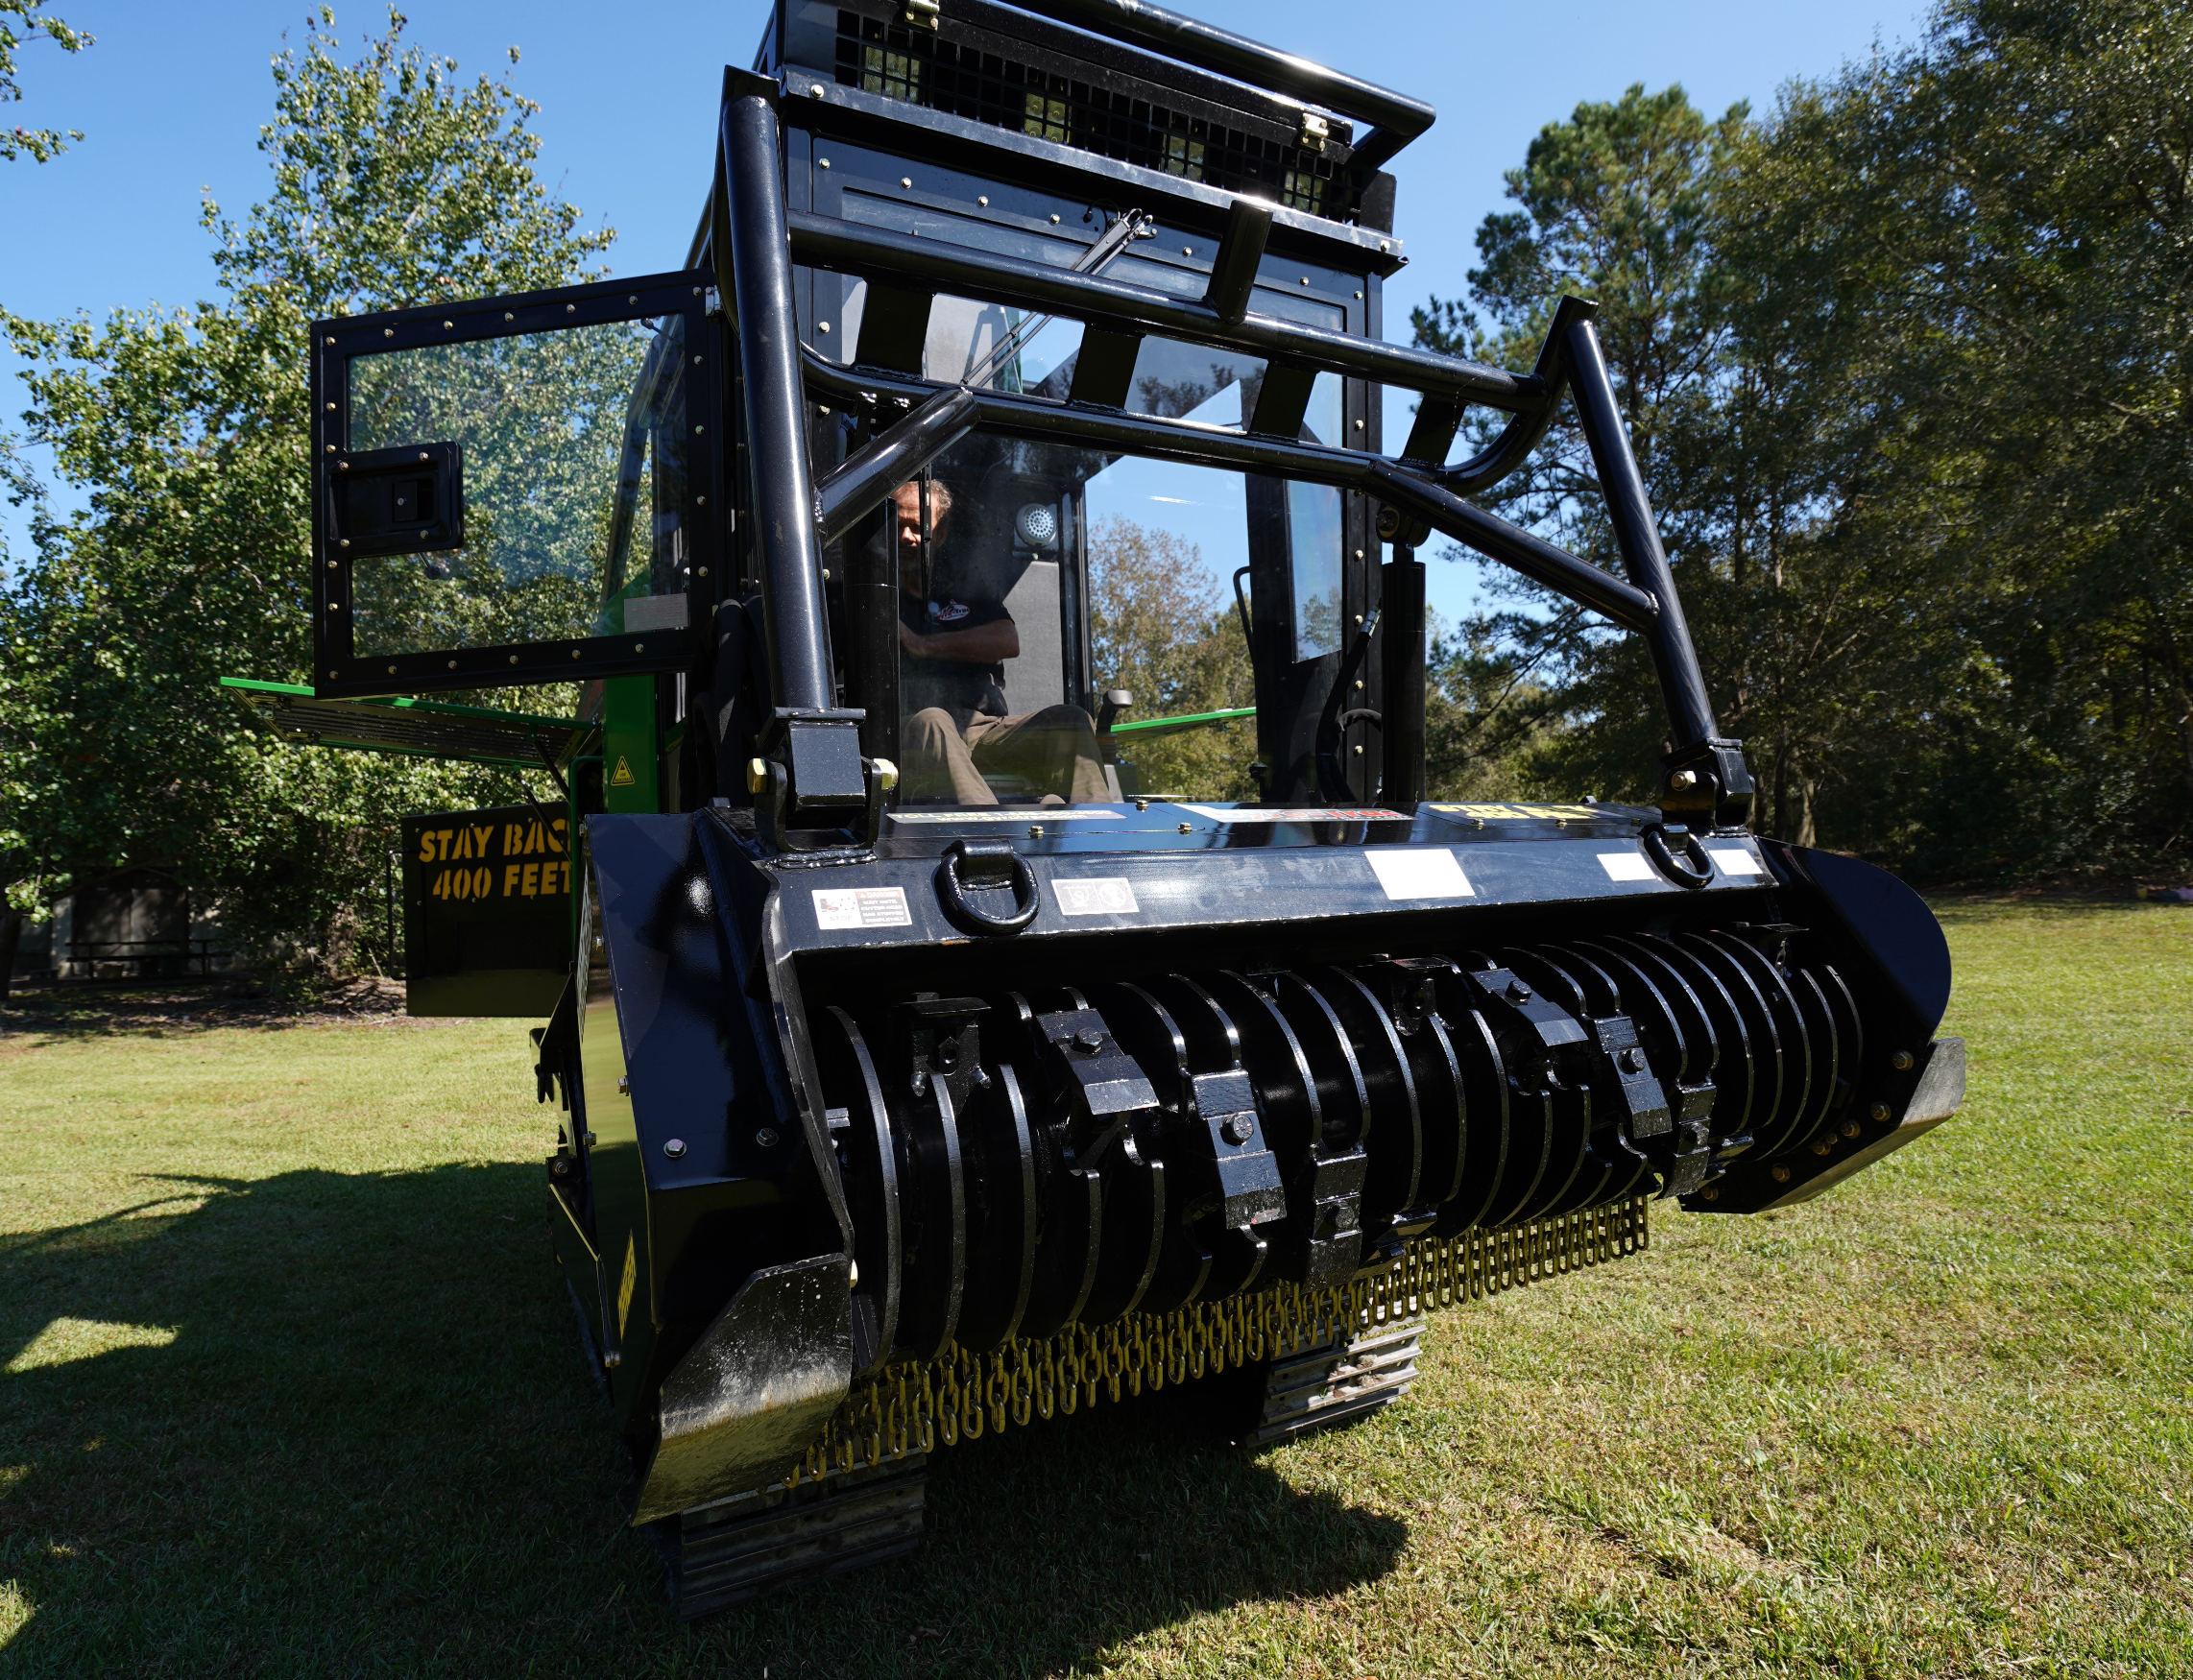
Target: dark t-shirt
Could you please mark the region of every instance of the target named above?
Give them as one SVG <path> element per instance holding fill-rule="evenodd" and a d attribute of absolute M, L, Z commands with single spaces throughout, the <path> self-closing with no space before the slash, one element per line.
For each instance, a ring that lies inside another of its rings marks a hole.
<path fill-rule="evenodd" d="M 901 715 L 909 716 L 925 708 L 942 707 L 963 727 L 968 716 L 978 711 L 994 716 L 1006 715 L 1002 665 L 930 659 L 903 654 Z M 964 630 L 1005 620 L 1010 616 L 1000 601 L 965 599 L 940 588 L 924 600 L 900 592 L 901 622 L 919 635 Z"/>

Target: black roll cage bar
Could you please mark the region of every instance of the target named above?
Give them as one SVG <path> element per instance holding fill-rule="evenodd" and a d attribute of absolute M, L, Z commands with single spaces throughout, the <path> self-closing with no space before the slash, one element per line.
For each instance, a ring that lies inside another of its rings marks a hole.
<path fill-rule="evenodd" d="M 1667 818 L 1721 829 L 1747 824 L 1754 788 L 1738 742 L 1722 737 L 1593 324 L 1596 304 L 1563 298 L 1533 372 L 1522 374 L 1247 312 L 1247 287 L 1270 224 L 1269 209 L 1237 200 L 1204 300 L 1187 300 L 1121 280 L 786 209 L 776 80 L 727 68 L 707 255 L 738 341 L 743 423 L 774 712 L 763 745 L 771 779 L 764 800 L 779 836 L 849 823 L 857 807 L 879 808 L 874 767 L 858 756 L 857 712 L 838 709 L 828 639 L 820 545 L 838 536 L 968 430 L 1108 448 L 1134 455 L 1281 476 L 1365 492 L 1397 516 L 1396 541 L 1410 547 L 1434 529 L 1646 637 L 1670 724 L 1659 799 Z M 903 373 L 833 365 L 800 341 L 791 279 L 795 263 L 1052 313 L 1136 337 L 1148 332 L 1414 391 L 1424 398 L 1403 456 L 1393 458 L 1065 399 L 941 384 Z M 1628 578 L 1627 582 L 1461 499 L 1514 470 L 1542 438 L 1564 390 L 1573 396 Z M 905 416 L 816 483 L 808 474 L 804 406 L 811 399 Z M 1451 468 L 1439 464 L 1470 403 L 1505 410 L 1515 417 L 1484 451 Z M 1110 0 L 1049 0 L 1033 8 L 1095 29 L 1169 15 Z"/>

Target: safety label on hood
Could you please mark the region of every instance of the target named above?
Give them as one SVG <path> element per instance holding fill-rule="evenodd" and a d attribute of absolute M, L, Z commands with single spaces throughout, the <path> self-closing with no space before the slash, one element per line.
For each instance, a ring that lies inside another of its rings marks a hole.
<path fill-rule="evenodd" d="M 1264 825 L 1344 822 L 1407 822 L 1410 820 L 1406 814 L 1383 808 L 1363 807 L 1225 807 L 1182 804 L 1176 807 L 1217 823 L 1234 825 Z"/>

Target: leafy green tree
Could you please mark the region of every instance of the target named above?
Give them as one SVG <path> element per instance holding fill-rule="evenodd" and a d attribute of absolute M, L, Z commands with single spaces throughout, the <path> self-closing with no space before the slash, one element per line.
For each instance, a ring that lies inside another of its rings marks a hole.
<path fill-rule="evenodd" d="M 1540 135 L 1509 187 L 1521 209 L 1486 220 L 1470 299 L 1418 313 L 1419 342 L 1526 366 L 1561 290 L 1597 299 L 1603 338 L 1723 728 L 1745 739 L 1764 787 L 1760 826 L 1793 838 L 1879 851 L 1940 873 L 1988 873 L 2137 858 L 2182 830 L 2193 781 L 2193 708 L 2179 698 L 2186 625 L 2184 358 L 2189 36 L 2164 5 L 1952 0 L 1920 46 L 1790 89 L 1761 124 L 1735 110 L 1709 126 L 1674 90 L 1579 109 Z M 1659 698 L 1638 644 L 1546 612 L 1542 598 L 1484 625 L 1501 659 L 1535 660 L 1552 727 L 1528 736 L 1523 768 L 1550 791 L 1644 794 L 1660 727 Z M 1618 570 L 1580 443 L 1565 420 L 1542 462 L 1493 498 L 1599 564 Z"/>
<path fill-rule="evenodd" d="M 1566 122 L 1550 124 L 1531 141 L 1522 167 L 1506 172 L 1507 196 L 1521 207 L 1487 216 L 1476 236 L 1482 266 L 1469 272 L 1469 303 L 1436 298 L 1410 313 L 1417 343 L 1445 352 L 1486 356 L 1508 366 L 1531 366 L 1561 295 L 1574 293 L 1600 303 L 1597 326 L 1626 422 L 1658 505 L 1688 506 L 1697 452 L 1678 423 L 1708 404 L 1724 372 L 1728 329 L 1720 310 L 1714 242 L 1716 191 L 1747 131 L 1747 107 L 1738 104 L 1714 122 L 1696 109 L 1678 85 L 1652 94 L 1635 84 L 1617 101 L 1581 103 Z M 1617 564 L 1610 536 L 1598 516 L 1589 455 L 1571 415 L 1564 413 L 1531 464 L 1487 497 L 1603 564 Z M 1684 537 L 1678 517 L 1671 543 Z"/>
<path fill-rule="evenodd" d="M 1951 876 L 2167 867 L 2193 820 L 2193 709 L 2182 672 L 2193 617 L 2193 408 L 2186 403 L 2187 252 L 2193 249 L 2193 37 L 2178 7 L 2139 0 L 1949 0 L 1919 45 L 1787 92 L 1722 200 L 1722 249 L 1748 288 L 1731 311 L 1747 358 L 1782 379 L 1776 446 L 1797 488 L 1793 561 L 1815 574 L 1804 588 L 1841 613 L 1818 692 L 1781 708 L 1780 727 L 1819 736 L 1801 755 L 1828 773 L 1822 833 Z"/>
<path fill-rule="evenodd" d="M 0 104 L 20 103 L 22 96 L 15 61 L 16 49 L 40 36 L 65 53 L 77 53 L 96 39 L 46 12 L 46 0 L 0 0 Z M 23 156 L 42 163 L 66 149 L 67 142 L 84 138 L 79 131 L 27 130 L 17 125 L 0 131 L 0 160 L 12 160 Z"/>
<path fill-rule="evenodd" d="M 404 44 L 398 14 L 354 62 L 343 60 L 331 12 L 320 12 L 301 49 L 275 58 L 276 115 L 260 136 L 274 168 L 274 191 L 239 226 L 205 204 L 223 298 L 177 311 L 142 310 L 46 323 L 0 314 L 13 348 L 31 361 L 29 436 L 52 448 L 63 477 L 89 493 L 83 513 L 34 516 L 35 557 L 0 598 L 0 795 L 36 873 L 52 884 L 127 861 L 170 866 L 207 894 L 231 930 L 269 948 L 332 969 L 348 961 L 401 812 L 515 797 L 507 775 L 303 749 L 253 733 L 215 685 L 224 673 L 305 680 L 309 651 L 306 324 L 319 317 L 570 282 L 615 235 L 582 230 L 577 208 L 552 200 L 532 173 L 539 143 L 526 126 L 537 108 L 503 81 L 461 82 L 455 62 Z"/>
<path fill-rule="evenodd" d="M 0 0 L 0 104 L 19 103 L 23 99 L 14 58 L 18 48 L 40 36 L 64 52 L 75 53 L 93 43 L 94 37 L 73 29 L 59 17 L 44 13 L 45 0 Z M 27 856 L 22 835 L 10 826 L 6 774 L 0 772 L 0 1004 L 4 1006 L 27 907 L 14 903 L 8 890 L 22 870 Z M 41 163 L 66 149 L 66 142 L 84 138 L 79 131 L 28 130 L 18 124 L 0 131 L 0 161 L 12 161 L 25 155 Z M 17 506 L 36 500 L 36 483 L 21 460 L 12 438 L 0 431 L 0 482 Z M 0 584 L 6 580 L 9 558 L 5 540 L 0 538 Z"/>
<path fill-rule="evenodd" d="M 1543 675 L 1561 636 L 1541 636 L 1527 650 L 1500 632 L 1499 620 L 1480 618 L 1452 631 L 1434 615 L 1429 629 L 1426 680 L 1426 788 L 1432 799 L 1488 802 L 1569 795 L 1560 777 L 1546 773 L 1571 725 L 1562 689 Z"/>
<path fill-rule="evenodd" d="M 1253 705 L 1254 674 L 1240 621 L 1205 569 L 1199 549 L 1172 533 L 1114 516 L 1096 525 L 1090 536 L 1090 627 L 1094 669 L 1099 688 L 1123 687 L 1136 695 L 1135 716 L 1149 718 L 1206 712 Z M 1136 766 L 1143 790 L 1215 800 L 1254 800 L 1258 791 L 1248 770 L 1257 747 L 1253 718 L 1152 736 L 1130 733 L 1123 755 Z"/>
<path fill-rule="evenodd" d="M 1652 93 L 1636 84 L 1614 102 L 1587 102 L 1539 133 L 1506 181 L 1516 209 L 1487 216 L 1477 236 L 1482 265 L 1469 273 L 1469 300 L 1436 298 L 1410 317 L 1420 346 L 1526 370 L 1533 364 L 1561 295 L 1580 295 L 1600 304 L 1597 328 L 1672 559 L 1683 579 L 1717 546 L 1699 487 L 1714 459 L 1708 421 L 1728 373 L 1729 340 L 1714 251 L 1715 193 L 1747 132 L 1747 108 L 1736 105 L 1715 122 L 1695 108 L 1679 86 Z M 1453 710 L 1513 762 L 1502 773 L 1548 789 L 1643 797 L 1661 734 L 1658 700 L 1642 648 L 1530 586 L 1501 575 L 1493 592 L 1519 605 L 1463 628 L 1455 674 L 1476 673 L 1462 685 L 1504 708 L 1497 725 L 1461 704 Z M 1601 509 L 1588 450 L 1566 404 L 1531 462 L 1482 499 L 1617 573 L 1622 564 Z M 1454 733 L 1431 731 L 1433 783 L 1456 777 L 1473 756 Z M 1467 430 L 1472 444 L 1486 443 L 1505 417 L 1487 416 Z M 1585 728 L 1564 727 L 1570 713 L 1589 722 Z M 1511 689 L 1507 671 L 1530 673 Z"/>

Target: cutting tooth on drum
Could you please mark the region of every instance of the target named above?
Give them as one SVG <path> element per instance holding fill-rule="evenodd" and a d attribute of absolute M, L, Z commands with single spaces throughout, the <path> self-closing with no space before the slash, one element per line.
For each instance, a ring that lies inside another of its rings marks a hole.
<path fill-rule="evenodd" d="M 1250 1286 L 1263 1273 L 1271 1252 L 1263 1233 L 1287 1215 L 1286 1194 L 1258 1085 L 1243 1064 L 1241 1032 L 1208 989 L 1191 976 L 1154 976 L 1142 991 L 1180 1035 L 1187 1078 L 1188 1123 L 1179 1127 L 1177 1147 L 1168 1155 L 1180 1178 L 1178 1227 L 1210 1255 L 1210 1265 L 1189 1300 L 1223 1300 Z"/>
<path fill-rule="evenodd" d="M 1664 969 L 1657 978 L 1635 957 L 1614 945 L 1586 942 L 1576 947 L 1578 955 L 1593 962 L 1608 976 L 1632 1021 L 1647 1064 L 1658 1078 L 1672 1112 L 1668 1142 L 1654 1157 L 1660 1162 L 1662 1197 L 1685 1195 L 1699 1188 L 1713 1161 L 1713 1140 L 1708 1119 L 1716 1094 L 1711 1075 L 1715 1056 L 1713 1041 L 1702 1015 L 1679 979 Z"/>
<path fill-rule="evenodd" d="M 874 1009 L 867 1034 L 842 1005 L 822 1012 L 825 1085 L 860 1267 L 858 1353 L 869 1370 L 887 1353 L 934 1361 L 951 1346 L 971 1356 L 1141 1316 L 1162 1317 L 1281 1284 L 1331 1290 L 1393 1265 L 1410 1241 L 1560 1219 L 1642 1196 L 1691 1195 L 1738 1158 L 1805 1149 L 1839 1122 L 1860 1072 L 1859 1012 L 1845 980 L 1813 945 L 1740 928 L 1600 938 L 1261 971 L 1169 973 L 981 997 L 919 996 Z"/>
<path fill-rule="evenodd" d="M 1185 1035 L 1165 1007 L 1145 989 L 1131 984 L 1101 988 L 1095 996 L 1117 1043 L 1149 1077 L 1156 1096 L 1157 1116 L 1144 1122 L 1138 1152 L 1155 1156 L 1163 1171 L 1167 1192 L 1155 1267 L 1137 1306 L 1145 1312 L 1169 1312 L 1199 1296 L 1211 1271 L 1212 1253 L 1193 1232 L 1194 1202 L 1205 1190 L 1188 1146 L 1190 1130 L 1198 1130 Z"/>
<path fill-rule="evenodd" d="M 1539 951 L 1514 951 L 1508 957 L 1521 974 L 1534 974 L 1576 1014 L 1587 1032 L 1590 1046 L 1572 1055 L 1572 1077 L 1585 1088 L 1592 1103 L 1592 1157 L 1602 1176 L 1572 1193 L 1571 1206 L 1585 1206 L 1659 1187 L 1655 1165 L 1665 1162 L 1668 1148 L 1656 1140 L 1671 1136 L 1675 1127 L 1669 1102 L 1613 975 L 1583 952 L 1550 948 Z"/>
<path fill-rule="evenodd" d="M 1045 1061 L 1047 1044 L 1028 997 L 1016 993 L 1000 999 L 986 1015 L 988 1053 L 998 1068 L 1012 1068 L 1029 1117 L 1039 1230 L 1021 1333 L 1032 1339 L 1046 1339 L 1077 1320 L 1095 1284 L 1105 1212 L 1105 1183 L 1097 1164 L 1087 1157 L 1088 1140 L 1071 1136 L 1071 1113 L 1054 1101 Z"/>
<path fill-rule="evenodd" d="M 1414 1208 L 1423 1157 L 1422 1117 L 1415 1077 L 1399 1027 L 1387 1010 L 1357 975 L 1337 967 L 1310 970 L 1305 977 L 1353 1047 L 1366 1118 L 1361 1135 L 1367 1158 L 1361 1206 L 1366 1262 L 1390 1263 L 1399 1258 L 1402 1237 L 1395 1228 L 1399 1216 Z"/>
<path fill-rule="evenodd" d="M 1672 945 L 1712 975 L 1729 999 L 1739 1025 L 1738 1032 L 1753 1075 L 1743 1128 L 1755 1149 L 1764 1154 L 1776 1129 L 1788 1083 L 1782 1039 L 1766 998 L 1762 996 L 1752 975 L 1717 940 L 1680 933 L 1673 938 Z"/>
<path fill-rule="evenodd" d="M 1667 977 L 1664 994 L 1684 1015 L 1684 1020 L 1711 1044 L 1706 1057 L 1713 1086 L 1709 1121 L 1716 1169 L 1746 1153 L 1755 1142 L 1749 1129 L 1760 1076 L 1740 1012 L 1727 988 L 1712 971 L 1668 938 L 1653 936 L 1615 936 L 1608 944 L 1633 957 L 1647 972 Z"/>
<path fill-rule="evenodd" d="M 1537 989 L 1480 952 L 1466 961 L 1467 977 L 1483 1013 L 1500 1040 L 1511 1092 L 1511 1132 L 1522 1146 L 1511 1154 L 1505 1197 L 1490 1212 L 1494 1224 L 1508 1224 L 1544 1216 L 1561 1201 L 1585 1165 L 1589 1127 L 1588 1096 L 1566 1082 L 1560 1067 L 1566 1050 L 1587 1040 L 1582 1025 Z"/>
<path fill-rule="evenodd" d="M 1578 1141 L 1575 1169 L 1565 1188 L 1539 1211 L 1545 1214 L 1566 1213 L 1595 1201 L 1607 1191 L 1624 1169 L 1613 1135 L 1613 1116 L 1597 1075 L 1594 1010 L 1581 983 L 1565 968 L 1538 950 L 1507 950 L 1494 956 L 1548 1006 L 1567 1016 L 1579 1031 L 1575 1039 L 1549 1048 L 1547 1078 L 1556 1094 L 1556 1113 L 1571 1116 Z"/>
<path fill-rule="evenodd" d="M 1239 1027 L 1245 1064 L 1259 1090 L 1272 1150 L 1287 1195 L 1288 1215 L 1267 1237 L 1275 1249 L 1265 1275 L 1320 1288 L 1353 1276 L 1361 1258 L 1359 1198 L 1366 1161 L 1357 1140 L 1361 1111 L 1328 1116 L 1326 1102 L 1339 1088 L 1330 1043 L 1319 1043 L 1316 1063 L 1296 1029 L 1295 1020 L 1312 1013 L 1299 1004 L 1291 1014 L 1280 1006 L 1281 976 L 1247 977 L 1222 971 L 1203 977 L 1206 988 Z"/>
<path fill-rule="evenodd" d="M 1167 1193 L 1165 1165 L 1154 1147 L 1162 1117 L 1153 1082 L 1119 1045 L 1101 1016 L 1078 992 L 1069 989 L 1060 995 L 1061 1006 L 1037 1014 L 1035 1020 L 1048 1099 L 1066 1116 L 1066 1131 L 1077 1164 L 1103 1176 L 1105 1194 L 1096 1270 L 1081 1314 L 1102 1323 L 1135 1308 L 1154 1274 L 1163 1241 Z"/>
<path fill-rule="evenodd" d="M 901 1182 L 907 1187 L 902 1215 L 907 1248 L 899 1341 L 914 1357 L 934 1358 L 955 1340 L 964 1293 L 967 1259 L 966 1157 L 958 1111 L 973 1091 L 979 1068 L 975 1020 L 985 1007 L 978 999 L 928 997 L 900 1003 L 893 1012 L 894 1061 L 901 1088 Z"/>

